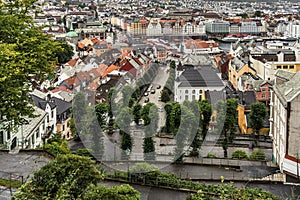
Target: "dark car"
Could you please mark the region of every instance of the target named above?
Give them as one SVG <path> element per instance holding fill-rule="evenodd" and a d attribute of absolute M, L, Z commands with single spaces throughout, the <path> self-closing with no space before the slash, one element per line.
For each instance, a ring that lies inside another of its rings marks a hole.
<path fill-rule="evenodd" d="M 149 98 L 147 98 L 149 97 L 145 98 L 144 102 L 147 103 L 149 102 Z"/>
<path fill-rule="evenodd" d="M 157 85 L 157 89 L 160 89 L 161 87 L 161 85 Z"/>

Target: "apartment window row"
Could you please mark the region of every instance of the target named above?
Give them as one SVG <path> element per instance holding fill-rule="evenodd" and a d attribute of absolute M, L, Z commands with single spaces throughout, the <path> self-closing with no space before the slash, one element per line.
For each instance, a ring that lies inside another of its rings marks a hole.
<path fill-rule="evenodd" d="M 277 69 L 294 69 L 294 65 L 279 65 L 278 64 Z"/>

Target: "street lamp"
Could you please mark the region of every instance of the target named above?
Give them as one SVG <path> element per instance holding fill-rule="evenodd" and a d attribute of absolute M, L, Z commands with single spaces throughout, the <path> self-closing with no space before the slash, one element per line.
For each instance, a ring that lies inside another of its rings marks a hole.
<path fill-rule="evenodd" d="M 130 180 L 129 177 L 130 173 L 129 175 L 129 158 L 131 151 L 128 147 L 125 152 L 126 152 L 127 158 L 127 174 L 128 180 Z"/>
<path fill-rule="evenodd" d="M 298 162 L 299 156 L 298 152 L 294 155 L 296 156 L 296 160 L 297 166 L 296 164 L 297 170 L 297 183 L 299 180 L 299 169 Z"/>

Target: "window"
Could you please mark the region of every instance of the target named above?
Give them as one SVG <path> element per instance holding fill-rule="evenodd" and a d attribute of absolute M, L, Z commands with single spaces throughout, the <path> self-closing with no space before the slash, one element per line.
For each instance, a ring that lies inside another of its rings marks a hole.
<path fill-rule="evenodd" d="M 62 131 L 65 131 L 65 125 L 62 126 Z"/>
<path fill-rule="evenodd" d="M 199 94 L 201 95 L 202 94 L 202 90 L 199 90 Z"/>
<path fill-rule="evenodd" d="M 10 130 L 8 130 L 7 133 L 7 140 L 10 140 L 11 136 Z"/>
<path fill-rule="evenodd" d="M 39 130 L 40 129 L 36 130 L 36 138 L 39 138 L 40 136 L 40 131 Z"/>
<path fill-rule="evenodd" d="M 277 66 L 277 69 L 281 69 L 281 66 Z"/>
<path fill-rule="evenodd" d="M 265 94 L 262 94 L 262 98 L 265 99 Z"/>
<path fill-rule="evenodd" d="M 188 95 L 185 95 L 185 100 L 188 100 Z"/>
<path fill-rule="evenodd" d="M 185 94 L 188 94 L 188 90 L 185 90 Z"/>
<path fill-rule="evenodd" d="M 3 131 L 0 131 L 0 144 L 4 144 L 4 135 Z"/>
<path fill-rule="evenodd" d="M 294 69 L 294 65 L 290 65 L 289 67 L 290 69 Z"/>
<path fill-rule="evenodd" d="M 195 94 L 195 90 L 192 90 L 192 94 Z"/>
<path fill-rule="evenodd" d="M 195 95 L 192 95 L 192 100 L 195 100 Z"/>
<path fill-rule="evenodd" d="M 34 133 L 31 137 L 31 141 L 32 143 L 30 144 L 34 145 L 35 142 Z"/>
<path fill-rule="evenodd" d="M 261 89 L 263 93 L 264 92 L 266 91 L 266 88 L 263 88 Z"/>
<path fill-rule="evenodd" d="M 54 116 L 54 111 L 51 111 L 51 118 L 55 117 Z"/>
<path fill-rule="evenodd" d="M 288 67 L 289 66 L 285 65 L 284 64 L 283 69 L 288 69 Z"/>

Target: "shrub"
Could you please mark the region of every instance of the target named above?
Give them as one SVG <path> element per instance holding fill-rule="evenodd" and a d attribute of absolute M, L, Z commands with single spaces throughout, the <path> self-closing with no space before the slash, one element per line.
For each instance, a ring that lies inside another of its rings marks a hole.
<path fill-rule="evenodd" d="M 159 170 L 157 166 L 155 165 L 149 164 L 145 162 L 141 163 L 136 163 L 134 166 L 130 167 L 129 171 L 132 173 L 144 173 L 155 172 L 159 172 Z"/>
<path fill-rule="evenodd" d="M 216 158 L 217 156 L 213 154 L 207 154 L 207 158 Z"/>
<path fill-rule="evenodd" d="M 245 151 L 241 150 L 237 150 L 232 153 L 232 158 L 237 159 L 247 159 L 248 157 Z"/>
<path fill-rule="evenodd" d="M 253 151 L 249 157 L 250 160 L 265 160 L 265 153 L 261 150 L 257 150 L 259 151 Z"/>

